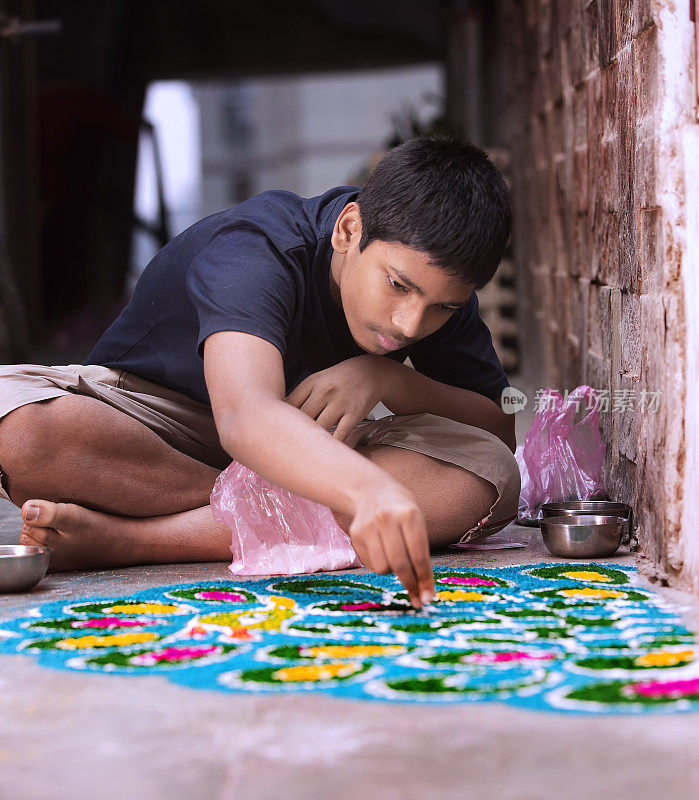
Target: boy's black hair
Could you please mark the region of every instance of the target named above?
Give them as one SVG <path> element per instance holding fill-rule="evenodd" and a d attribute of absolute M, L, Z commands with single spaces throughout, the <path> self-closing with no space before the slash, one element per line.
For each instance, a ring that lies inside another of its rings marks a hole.
<path fill-rule="evenodd" d="M 357 197 L 362 223 L 362 233 L 359 245 L 360 253 L 373 241 L 397 242 L 429 255 L 433 264 L 450 275 L 481 288 L 491 280 L 503 256 L 510 230 L 511 212 L 508 189 L 500 173 L 483 150 L 454 136 L 432 135 L 414 138 L 388 151 L 379 162 Z"/>

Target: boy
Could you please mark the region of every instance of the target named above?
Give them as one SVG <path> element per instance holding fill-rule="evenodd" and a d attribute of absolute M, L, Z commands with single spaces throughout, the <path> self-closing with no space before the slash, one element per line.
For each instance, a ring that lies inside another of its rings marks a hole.
<path fill-rule="evenodd" d="M 436 136 L 416 138 L 386 153 L 363 189 L 340 186 L 307 200 L 285 191 L 265 192 L 190 227 L 161 250 L 144 271 L 130 301 L 81 366 L 11 365 L 0 369 L 0 491 L 22 509 L 22 543 L 51 546 L 53 570 L 229 559 L 230 530 L 213 521 L 208 502 L 217 474 L 234 458 L 278 485 L 330 507 L 364 565 L 380 573 L 395 572 L 418 608 L 435 592 L 428 548 L 494 533 L 515 517 L 519 492 L 513 419 L 497 404 L 508 383 L 478 311 L 475 291 L 491 279 L 506 247 L 510 223 L 509 196 L 503 180 L 483 151 L 456 139 Z M 366 416 L 381 400 L 393 415 L 373 422 Z M 415 369 L 401 363 L 409 356 Z"/>

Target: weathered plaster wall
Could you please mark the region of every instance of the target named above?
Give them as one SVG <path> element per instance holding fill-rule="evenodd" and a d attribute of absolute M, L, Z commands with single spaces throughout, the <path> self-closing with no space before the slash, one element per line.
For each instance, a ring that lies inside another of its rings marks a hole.
<path fill-rule="evenodd" d="M 523 371 L 527 384 L 565 389 L 584 383 L 609 391 L 611 411 L 601 414 L 602 432 L 608 447 L 604 478 L 610 496 L 634 503 L 639 521 L 640 568 L 664 581 L 699 588 L 697 514 L 683 525 L 686 451 L 685 408 L 687 393 L 685 292 L 683 278 L 687 271 L 687 170 L 697 168 L 684 158 L 688 130 L 694 127 L 693 74 L 693 28 L 686 0 L 499 0 L 486 28 L 489 109 L 486 140 L 511 151 L 514 216 L 513 245 L 518 268 Z M 641 391 L 663 393 L 656 413 L 640 410 Z M 615 396 L 622 400 L 626 389 L 634 408 L 613 410 Z"/>
<path fill-rule="evenodd" d="M 699 575 L 695 553 L 699 533 L 696 517 L 686 513 L 695 503 L 699 486 L 693 467 L 697 449 L 696 412 L 692 400 L 696 385 L 690 360 L 696 359 L 697 338 L 694 318 L 699 308 L 694 284 L 697 262 L 692 256 L 695 245 L 696 228 L 690 224 L 689 213 L 696 207 L 699 175 L 694 164 L 696 157 L 697 132 L 694 78 L 694 26 L 689 17 L 689 3 L 682 0 L 656 0 L 653 10 L 658 33 L 658 85 L 659 107 L 656 145 L 658 152 L 658 197 L 664 220 L 665 258 L 662 275 L 668 292 L 672 291 L 673 301 L 670 314 L 666 314 L 666 329 L 672 342 L 672 358 L 667 364 L 669 372 L 668 391 L 673 393 L 673 403 L 668 405 L 665 436 L 666 459 L 665 487 L 669 500 L 666 509 L 666 524 L 659 554 L 660 565 L 669 577 L 699 593 Z"/>
<path fill-rule="evenodd" d="M 682 572 L 685 580 L 699 595 L 699 446 L 699 345 L 699 268 L 699 167 L 699 125 L 694 124 L 685 128 L 682 141 L 684 155 L 686 160 L 685 183 L 687 191 L 686 213 L 687 225 L 687 244 L 684 273 L 687 334 L 687 386 L 685 424 L 686 450 L 684 490 L 684 499 L 681 524 L 683 533 L 681 537 L 684 565 Z"/>

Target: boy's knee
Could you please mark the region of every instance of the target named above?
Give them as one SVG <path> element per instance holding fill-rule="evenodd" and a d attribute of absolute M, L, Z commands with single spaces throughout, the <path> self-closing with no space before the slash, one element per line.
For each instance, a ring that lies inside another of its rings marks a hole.
<path fill-rule="evenodd" d="M 3 487 L 13 503 L 19 506 L 34 493 L 37 481 L 45 467 L 49 467 L 53 456 L 64 447 L 66 442 L 76 442 L 79 437 L 79 425 L 70 435 L 62 436 L 60 417 L 64 409 L 59 410 L 54 404 L 64 397 L 59 397 L 18 407 L 5 416 L 0 422 L 0 465 Z"/>
<path fill-rule="evenodd" d="M 0 462 L 6 470 L 12 466 L 36 459 L 40 454 L 40 449 L 45 446 L 41 440 L 47 435 L 42 425 L 41 412 L 37 413 L 37 404 L 28 404 L 13 410 L 0 421 Z"/>
<path fill-rule="evenodd" d="M 440 482 L 444 512 L 437 517 L 429 538 L 433 547 L 442 547 L 457 542 L 468 531 L 477 526 L 479 522 L 487 516 L 499 497 L 498 491 L 494 484 L 475 473 L 455 465 L 450 465 L 450 482 Z"/>

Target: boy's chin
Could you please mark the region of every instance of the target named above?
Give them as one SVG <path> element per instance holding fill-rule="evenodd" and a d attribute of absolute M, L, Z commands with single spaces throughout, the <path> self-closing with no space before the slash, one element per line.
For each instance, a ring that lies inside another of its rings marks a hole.
<path fill-rule="evenodd" d="M 349 327 L 349 331 L 355 344 L 366 353 L 376 354 L 380 352 L 381 349 L 374 336 L 374 342 L 372 342 L 372 332 L 366 329 L 362 333 L 362 337 L 360 341 L 353 330 Z"/>
<path fill-rule="evenodd" d="M 380 345 L 375 335 L 370 332 L 365 336 L 366 342 L 358 342 L 356 338 L 354 340 L 365 353 L 376 355 L 384 355 L 386 351 Z"/>
<path fill-rule="evenodd" d="M 354 339 L 354 340 L 358 347 L 368 354 L 379 355 L 384 353 L 378 346 L 370 349 L 366 344 L 361 343 Z"/>

